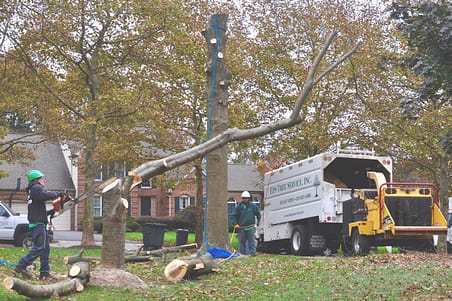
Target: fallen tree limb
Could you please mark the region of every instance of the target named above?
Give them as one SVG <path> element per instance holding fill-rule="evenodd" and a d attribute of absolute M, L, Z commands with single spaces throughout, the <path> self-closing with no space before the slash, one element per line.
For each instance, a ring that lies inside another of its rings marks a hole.
<path fill-rule="evenodd" d="M 69 294 L 75 291 L 79 292 L 83 291 L 89 280 L 89 264 L 84 262 L 75 265 L 71 267 L 69 274 L 73 274 L 72 278 L 55 283 L 44 285 L 34 285 L 20 279 L 12 277 L 8 277 L 3 280 L 3 284 L 7 289 L 14 290 L 19 294 L 32 298 L 48 298 L 54 296 L 61 296 Z"/>
<path fill-rule="evenodd" d="M 78 262 L 89 262 L 87 263 L 101 262 L 100 257 L 87 256 L 83 256 L 78 255 L 74 256 L 66 256 L 63 258 L 63 262 L 66 264 L 70 265 L 74 264 Z"/>
<path fill-rule="evenodd" d="M 191 244 L 188 244 L 164 248 L 145 252 L 146 255 L 157 256 L 162 256 L 168 253 L 182 251 L 182 250 L 197 249 L 198 247 L 199 246 L 195 243 Z"/>
<path fill-rule="evenodd" d="M 158 257 L 163 256 L 168 253 L 174 252 L 178 252 L 184 250 L 197 249 L 198 245 L 195 243 L 189 244 L 171 247 L 164 248 L 156 250 L 149 251 L 143 252 L 147 255 L 128 255 L 124 256 L 124 263 L 137 262 L 143 262 L 151 260 L 152 257 Z M 65 264 L 74 264 L 78 262 L 87 262 L 91 263 L 95 262 L 99 262 L 101 261 L 100 257 L 84 256 L 82 251 L 78 255 L 72 256 L 67 256 L 62 259 Z"/>
<path fill-rule="evenodd" d="M 204 255 L 191 259 L 176 259 L 169 263 L 164 270 L 164 274 L 168 281 L 176 282 L 184 279 L 188 279 L 195 278 L 200 275 L 221 271 L 220 265 L 214 261 L 210 253 L 205 253 Z"/>

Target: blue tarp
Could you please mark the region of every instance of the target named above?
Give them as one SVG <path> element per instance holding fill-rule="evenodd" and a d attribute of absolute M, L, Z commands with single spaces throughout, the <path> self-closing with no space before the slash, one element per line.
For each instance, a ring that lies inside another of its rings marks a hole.
<path fill-rule="evenodd" d="M 226 250 L 212 247 L 207 249 L 207 252 L 211 254 L 214 259 L 221 258 L 230 258 L 240 256 L 240 254 L 235 252 L 233 253 L 230 252 Z"/>
<path fill-rule="evenodd" d="M 14 267 L 17 265 L 14 263 L 9 262 L 4 260 L 0 260 L 0 265 L 2 265 Z"/>

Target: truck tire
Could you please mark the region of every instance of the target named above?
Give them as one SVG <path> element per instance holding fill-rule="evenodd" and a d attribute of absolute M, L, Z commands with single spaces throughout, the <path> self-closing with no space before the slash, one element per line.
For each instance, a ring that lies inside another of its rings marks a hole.
<path fill-rule="evenodd" d="M 369 254 L 370 250 L 370 245 L 369 238 L 365 235 L 361 235 L 357 229 L 354 229 L 352 233 L 352 243 L 353 247 L 354 255 L 365 256 Z"/>
<path fill-rule="evenodd" d="M 21 232 L 17 234 L 15 241 L 15 246 L 20 247 L 24 247 L 29 248 L 33 246 L 33 242 L 31 237 L 27 231 L 21 231 Z"/>
<path fill-rule="evenodd" d="M 307 229 L 305 225 L 297 225 L 299 226 L 295 226 L 291 236 L 290 246 L 292 255 L 298 255 L 296 256 L 302 255 L 306 255 L 308 251 L 309 247 L 309 242 L 308 233 Z"/>
<path fill-rule="evenodd" d="M 352 238 L 348 236 L 346 237 L 344 236 L 341 244 L 343 255 L 348 256 L 353 255 L 354 253 L 353 245 L 352 242 Z"/>

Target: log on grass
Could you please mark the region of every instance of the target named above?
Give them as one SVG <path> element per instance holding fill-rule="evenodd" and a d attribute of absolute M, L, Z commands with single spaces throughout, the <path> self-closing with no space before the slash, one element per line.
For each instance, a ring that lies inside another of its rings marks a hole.
<path fill-rule="evenodd" d="M 191 244 L 188 244 L 170 247 L 167 247 L 150 251 L 147 251 L 143 252 L 147 255 L 156 256 L 163 256 L 168 253 L 174 252 L 178 252 L 183 250 L 196 249 L 198 248 L 198 245 L 195 243 Z"/>
<path fill-rule="evenodd" d="M 206 253 L 203 255 L 195 258 L 189 259 L 176 259 L 169 263 L 164 270 L 164 274 L 168 281 L 176 282 L 183 279 L 187 279 L 196 278 L 197 276 L 214 272 L 218 272 L 221 268 L 219 264 L 213 260 L 213 258 L 210 253 Z"/>
<path fill-rule="evenodd" d="M 89 263 L 100 262 L 102 258 L 98 257 L 88 256 L 83 256 L 77 255 L 75 256 L 66 256 L 62 259 L 65 264 L 72 265 L 78 262 L 85 262 Z"/>
<path fill-rule="evenodd" d="M 182 251 L 182 250 L 197 249 L 198 245 L 195 243 L 189 244 L 165 248 L 149 251 L 142 252 L 147 255 L 128 255 L 124 257 L 125 264 L 126 263 L 141 262 L 145 262 L 150 260 L 155 257 L 163 256 L 168 253 Z M 102 261 L 100 257 L 84 256 L 83 257 L 82 252 L 80 254 L 73 256 L 67 256 L 62 259 L 65 264 L 74 264 L 78 262 L 86 262 L 90 263 Z"/>
<path fill-rule="evenodd" d="M 87 262 L 78 262 L 74 264 L 71 267 L 68 272 L 68 276 L 71 278 L 77 278 L 87 283 L 89 282 L 90 272 L 89 263 Z"/>
<path fill-rule="evenodd" d="M 71 278 L 62 281 L 46 285 L 34 285 L 20 279 L 12 277 L 8 277 L 3 280 L 3 284 L 7 289 L 14 290 L 19 294 L 32 298 L 48 298 L 54 296 L 60 296 L 67 295 L 73 292 L 81 292 L 89 281 L 89 264 L 86 262 L 80 262 L 73 265 L 69 271 L 69 277 Z"/>
<path fill-rule="evenodd" d="M 84 290 L 85 285 L 81 279 L 77 278 L 70 279 L 51 284 L 45 285 L 34 285 L 20 279 L 12 277 L 8 277 L 3 280 L 4 286 L 8 289 L 15 290 L 18 294 L 26 296 L 32 298 L 48 298 L 54 296 L 61 296 L 69 294 L 75 291 L 79 292 Z"/>

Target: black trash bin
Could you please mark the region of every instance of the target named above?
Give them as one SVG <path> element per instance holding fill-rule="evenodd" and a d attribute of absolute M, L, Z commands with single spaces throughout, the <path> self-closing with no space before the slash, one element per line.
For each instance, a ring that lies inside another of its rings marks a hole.
<path fill-rule="evenodd" d="M 182 245 L 187 244 L 189 230 L 185 229 L 177 229 L 176 232 L 176 246 L 178 246 Z"/>
<path fill-rule="evenodd" d="M 154 223 L 147 223 L 142 225 L 143 243 L 143 249 L 146 250 L 150 250 L 161 249 L 163 245 L 164 239 L 164 234 L 166 226 L 166 224 Z"/>

